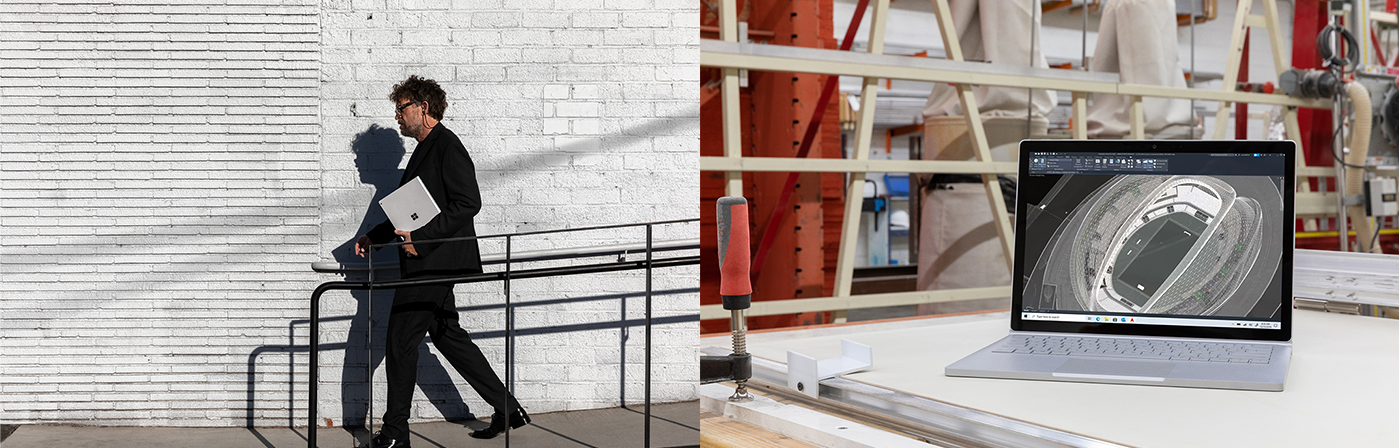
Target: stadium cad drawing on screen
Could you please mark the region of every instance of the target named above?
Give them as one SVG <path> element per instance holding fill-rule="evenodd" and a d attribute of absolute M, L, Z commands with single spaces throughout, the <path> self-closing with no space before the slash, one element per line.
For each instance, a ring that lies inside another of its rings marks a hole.
<path fill-rule="evenodd" d="M 1021 199 L 1026 261 L 1035 260 L 1030 271 L 1023 274 L 1023 316 L 1034 320 L 1103 321 L 1142 324 L 1280 328 L 1280 266 L 1286 243 L 1275 237 L 1292 222 L 1283 203 L 1287 158 L 1280 154 L 1226 153 L 1073 153 L 1029 153 L 1029 167 L 1019 187 Z"/>

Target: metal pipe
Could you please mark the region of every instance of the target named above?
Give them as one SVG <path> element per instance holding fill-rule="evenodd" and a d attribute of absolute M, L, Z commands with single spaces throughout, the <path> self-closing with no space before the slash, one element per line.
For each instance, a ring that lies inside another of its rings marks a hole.
<path fill-rule="evenodd" d="M 647 224 L 646 231 L 646 263 L 645 328 L 646 345 L 645 350 L 645 423 L 644 427 L 645 447 L 650 448 L 651 444 L 651 393 L 652 371 L 652 310 L 651 293 L 652 287 L 651 268 L 652 254 L 651 248 L 652 240 L 652 226 Z"/>
<path fill-rule="evenodd" d="M 567 229 L 557 229 L 540 231 L 522 232 L 507 234 L 477 235 L 478 236 L 446 238 L 417 241 L 412 243 L 406 242 L 397 242 L 374 245 L 370 247 L 389 247 L 410 244 L 439 243 L 497 238 L 550 234 L 612 229 L 631 227 L 639 227 L 649 224 L 655 225 L 699 222 L 697 218 L 682 219 L 644 223 L 625 224 L 597 226 Z"/>
<path fill-rule="evenodd" d="M 366 349 L 368 353 L 366 369 L 366 380 L 368 388 L 368 413 L 365 427 L 372 444 L 373 431 L 375 415 L 374 408 L 373 377 L 374 363 L 372 351 L 372 332 L 374 324 L 373 316 L 374 270 L 368 269 L 369 286 L 367 300 L 368 317 L 367 324 Z M 374 250 L 365 250 L 368 252 L 369 266 L 373 266 L 373 256 Z"/>
<path fill-rule="evenodd" d="M 322 283 L 313 293 L 310 306 L 310 321 L 313 329 L 309 334 L 310 339 L 309 350 L 310 354 L 309 363 L 310 376 L 308 390 L 310 398 L 308 408 L 308 447 L 316 448 L 316 424 L 318 400 L 316 400 L 318 393 L 318 336 L 319 322 L 319 300 L 327 285 Z"/>
<path fill-rule="evenodd" d="M 744 316 L 744 310 L 741 309 L 731 310 L 731 317 L 730 321 L 731 327 L 733 346 L 733 355 L 739 356 L 746 355 L 746 320 Z M 754 398 L 747 390 L 747 379 L 740 379 L 735 381 L 736 385 L 735 393 L 728 400 L 732 402 L 751 402 Z"/>
<path fill-rule="evenodd" d="M 316 444 L 317 413 L 318 379 L 318 333 L 320 320 L 319 311 L 320 297 L 324 292 L 334 289 L 363 289 L 368 287 L 368 282 L 345 282 L 329 282 L 319 285 L 312 293 L 310 307 L 310 323 L 312 330 L 309 335 L 310 366 L 309 370 L 310 375 L 308 390 L 310 396 L 308 414 L 308 446 L 314 448 Z"/>
<path fill-rule="evenodd" d="M 1346 178 L 1347 174 L 1343 163 L 1338 161 L 1333 164 L 1335 172 L 1335 199 L 1337 212 L 1335 220 L 1338 233 L 1338 250 L 1343 252 L 1350 251 L 1349 245 L 1346 212 L 1344 201 Z M 1337 130 L 1333 133 L 1332 146 L 1333 154 L 1340 152 L 1340 159 L 1344 161 L 1344 143 L 1345 128 L 1344 124 L 1345 116 L 1344 108 L 1346 96 L 1342 93 L 1337 93 L 1333 101 L 1336 105 L 1333 111 L 1333 119 Z"/>
<path fill-rule="evenodd" d="M 516 263 L 581 258 L 592 256 L 609 256 L 645 250 L 645 244 L 618 244 L 600 246 L 567 248 L 520 252 L 512 254 L 511 260 Z M 371 265 L 377 270 L 398 268 L 398 263 L 386 263 L 376 265 L 372 263 L 344 263 L 333 261 L 312 262 L 312 270 L 319 272 L 367 271 Z M 694 239 L 657 242 L 653 245 L 652 250 L 658 252 L 700 249 L 699 238 Z M 504 264 L 505 258 L 503 254 L 482 255 L 482 266 Z"/>
<path fill-rule="evenodd" d="M 505 304 L 506 329 L 505 348 L 505 363 L 507 394 L 502 397 L 502 416 L 506 422 L 505 446 L 509 448 L 511 438 L 509 429 L 511 413 L 508 405 L 510 396 L 513 395 L 513 371 L 512 367 L 513 351 L 513 309 L 511 305 L 510 283 L 511 277 L 511 265 L 510 260 L 512 245 L 512 237 L 507 235 L 505 239 L 506 249 L 505 271 L 503 285 Z M 492 424 L 497 423 L 492 420 Z"/>

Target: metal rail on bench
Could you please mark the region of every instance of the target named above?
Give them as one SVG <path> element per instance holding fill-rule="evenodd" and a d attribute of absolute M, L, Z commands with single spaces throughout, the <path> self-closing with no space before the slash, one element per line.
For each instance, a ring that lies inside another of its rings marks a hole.
<path fill-rule="evenodd" d="M 369 270 L 369 281 L 337 281 L 322 283 L 313 291 L 310 304 L 310 369 L 308 411 L 308 447 L 316 448 L 319 366 L 320 296 L 329 290 L 356 290 L 395 289 L 403 287 L 503 281 L 506 313 L 506 384 L 514 383 L 511 371 L 513 317 L 509 286 L 512 279 L 524 279 L 646 269 L 645 301 L 645 318 L 646 345 L 645 350 L 645 446 L 650 447 L 652 326 L 651 269 L 700 264 L 700 255 L 681 255 L 658 259 L 653 258 L 653 252 L 698 249 L 698 241 L 665 242 L 659 245 L 653 244 L 653 228 L 657 225 L 692 223 L 700 219 L 686 219 L 642 223 L 478 236 L 371 245 L 369 264 L 364 265 L 317 263 L 312 267 L 321 273 L 327 270 Z M 506 251 L 503 257 L 483 257 L 483 264 L 505 264 L 505 270 L 442 278 L 398 280 L 375 282 L 373 272 L 389 266 L 373 266 L 372 249 L 405 245 L 488 239 L 504 237 Z M 644 245 L 620 245 L 580 248 L 570 253 L 567 249 L 521 253 L 522 258 L 512 258 L 511 245 L 514 238 L 523 236 L 636 227 L 646 227 L 646 241 Z M 646 260 L 606 262 L 586 265 L 512 270 L 511 263 L 535 261 L 597 257 L 638 250 L 645 252 Z M 509 447 L 509 435 L 507 431 L 505 444 Z"/>

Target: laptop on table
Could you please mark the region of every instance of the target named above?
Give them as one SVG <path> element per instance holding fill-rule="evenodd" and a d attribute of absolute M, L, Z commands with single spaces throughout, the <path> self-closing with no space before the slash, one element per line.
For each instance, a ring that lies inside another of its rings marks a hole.
<path fill-rule="evenodd" d="M 945 375 L 958 376 L 1278 391 L 1283 390 L 1291 349 L 1291 299 L 1296 148 L 1291 141 L 1177 141 L 1027 140 L 1020 143 L 1010 336 L 945 367 Z"/>

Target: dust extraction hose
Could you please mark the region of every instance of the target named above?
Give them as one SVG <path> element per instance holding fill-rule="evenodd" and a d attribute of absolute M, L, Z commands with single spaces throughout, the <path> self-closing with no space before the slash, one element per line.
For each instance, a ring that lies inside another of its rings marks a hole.
<path fill-rule="evenodd" d="M 1345 196 L 1363 195 L 1364 172 L 1362 168 L 1368 155 L 1368 149 L 1372 123 L 1372 106 L 1368 90 L 1357 82 L 1346 83 L 1345 91 L 1352 103 L 1355 116 L 1349 147 L 1351 151 L 1345 156 L 1346 170 L 1344 192 Z M 1365 212 L 1364 203 L 1346 206 L 1347 215 L 1356 234 L 1361 252 L 1372 252 L 1379 247 L 1374 240 L 1373 227 Z M 1340 233 L 1341 237 L 1345 239 L 1345 233 Z"/>

